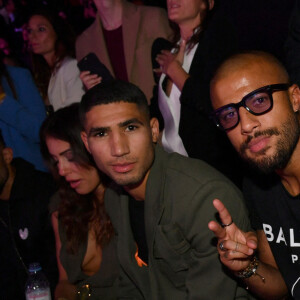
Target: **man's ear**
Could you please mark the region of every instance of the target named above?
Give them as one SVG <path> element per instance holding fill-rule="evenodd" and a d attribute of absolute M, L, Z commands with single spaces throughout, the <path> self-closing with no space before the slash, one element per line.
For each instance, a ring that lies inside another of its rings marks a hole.
<path fill-rule="evenodd" d="M 298 112 L 300 109 L 300 90 L 298 85 L 297 84 L 293 84 L 289 89 L 288 91 L 289 93 L 291 105 L 292 105 L 294 112 Z"/>
<path fill-rule="evenodd" d="M 90 149 L 89 148 L 88 142 L 87 135 L 85 131 L 82 131 L 81 134 L 81 138 L 88 152 L 91 153 Z"/>
<path fill-rule="evenodd" d="M 159 124 L 158 119 L 154 118 L 153 117 L 150 121 L 150 126 L 152 135 L 152 139 L 153 143 L 157 143 L 158 142 L 159 132 Z"/>
<path fill-rule="evenodd" d="M 2 151 L 3 157 L 6 164 L 6 165 L 10 165 L 13 159 L 13 152 L 12 148 L 8 147 L 5 147 Z"/>

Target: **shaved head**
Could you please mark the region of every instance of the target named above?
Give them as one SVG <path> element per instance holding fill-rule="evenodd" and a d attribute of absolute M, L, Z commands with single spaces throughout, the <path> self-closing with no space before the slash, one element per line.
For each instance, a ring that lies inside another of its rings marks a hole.
<path fill-rule="evenodd" d="M 251 68 L 255 65 L 259 65 L 264 68 L 268 68 L 272 73 L 278 75 L 278 82 L 289 82 L 289 76 L 285 68 L 279 60 L 273 56 L 267 53 L 260 51 L 253 51 L 249 52 L 246 52 L 233 55 L 224 62 L 220 66 L 217 70 L 211 81 L 211 89 L 213 89 L 215 84 L 219 81 L 229 76 L 230 74 L 238 72 L 244 72 Z"/>
<path fill-rule="evenodd" d="M 260 105 L 261 101 L 270 98 L 272 102 L 272 107 L 264 113 L 256 115 L 244 106 L 245 102 L 239 107 L 235 113 L 238 114 L 238 122 L 235 127 L 229 128 L 226 132 L 229 139 L 242 158 L 252 166 L 266 173 L 281 169 L 287 166 L 299 141 L 300 129 L 298 112 L 300 108 L 300 92 L 299 87 L 295 84 L 287 86 L 287 89 L 277 90 L 270 93 L 262 92 L 253 93 L 254 91 L 275 85 L 285 85 L 289 83 L 289 76 L 283 65 L 273 56 L 267 53 L 257 51 L 235 54 L 225 61 L 217 70 L 211 82 L 211 97 L 213 109 L 219 109 L 222 107 L 229 112 L 223 116 L 230 118 L 234 114 L 227 109 L 232 105 L 236 105 L 245 100 L 248 96 L 256 101 L 255 105 Z"/>

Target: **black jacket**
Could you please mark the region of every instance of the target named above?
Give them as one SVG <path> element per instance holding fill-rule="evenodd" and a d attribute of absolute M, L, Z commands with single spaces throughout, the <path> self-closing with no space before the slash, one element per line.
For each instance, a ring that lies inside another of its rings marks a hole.
<path fill-rule="evenodd" d="M 17 300 L 25 299 L 25 285 L 27 278 L 27 270 L 29 263 L 36 262 L 40 262 L 44 272 L 51 284 L 52 292 L 57 282 L 58 276 L 55 249 L 55 240 L 48 211 L 49 198 L 55 192 L 55 186 L 51 175 L 34 169 L 34 166 L 20 158 L 17 158 L 12 161 L 16 169 L 16 176 L 12 188 L 11 195 L 9 201 L 0 200 L 0 241 L 1 245 L 0 249 L 0 299 L 10 300 L 11 299 Z"/>
<path fill-rule="evenodd" d="M 238 156 L 224 133 L 217 129 L 209 117 L 212 107 L 210 99 L 210 82 L 216 69 L 223 60 L 237 50 L 237 43 L 234 31 L 226 19 L 221 18 L 219 15 L 214 15 L 207 27 L 202 32 L 199 39 L 199 44 L 192 61 L 189 73 L 190 77 L 186 81 L 183 87 L 180 98 L 181 104 L 181 112 L 179 128 L 179 133 L 189 157 L 201 159 L 213 166 L 233 180 L 237 184 L 241 187 L 241 170 Z M 153 97 L 150 108 L 151 114 L 156 117 L 162 122 L 162 117 L 159 112 L 157 94 L 157 87 L 155 87 Z M 233 167 L 238 165 L 238 169 Z"/>

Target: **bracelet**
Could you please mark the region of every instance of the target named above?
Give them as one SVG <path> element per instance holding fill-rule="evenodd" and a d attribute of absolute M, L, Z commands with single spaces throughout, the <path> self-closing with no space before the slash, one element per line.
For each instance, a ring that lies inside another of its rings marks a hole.
<path fill-rule="evenodd" d="M 257 272 L 258 267 L 259 263 L 259 261 L 257 257 L 255 256 L 254 255 L 250 263 L 247 268 L 243 270 L 236 273 L 237 277 L 242 278 L 249 278 L 254 275 L 256 275 L 260 277 L 263 283 L 265 283 L 265 278 Z"/>
<path fill-rule="evenodd" d="M 6 97 L 6 92 L 5 94 L 4 92 L 0 94 L 0 104 L 5 97 Z"/>

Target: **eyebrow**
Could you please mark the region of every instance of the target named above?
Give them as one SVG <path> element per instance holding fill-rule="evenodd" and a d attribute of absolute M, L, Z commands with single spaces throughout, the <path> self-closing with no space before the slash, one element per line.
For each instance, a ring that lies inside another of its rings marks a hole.
<path fill-rule="evenodd" d="M 73 151 L 70 149 L 70 148 L 63 151 L 60 153 L 58 154 L 61 156 L 67 153 L 68 152 Z"/>
<path fill-rule="evenodd" d="M 62 156 L 69 152 L 73 151 L 69 148 L 70 149 L 67 149 L 59 153 L 58 152 L 58 156 Z M 52 157 L 54 160 L 54 157 L 58 157 L 57 156 L 49 152 L 49 153 Z"/>
<path fill-rule="evenodd" d="M 124 127 L 129 125 L 135 123 L 142 125 L 144 125 L 143 122 L 142 123 L 139 119 L 135 118 L 134 118 L 127 120 L 118 124 L 120 128 L 121 127 Z"/>
<path fill-rule="evenodd" d="M 144 123 L 138 119 L 137 118 L 133 118 L 128 120 L 127 120 L 123 122 L 118 123 L 118 127 L 120 128 L 125 127 L 131 124 L 137 124 L 144 125 Z M 88 134 L 89 137 L 95 133 L 101 131 L 106 131 L 106 133 L 109 129 L 110 131 L 110 127 L 95 127 L 91 128 Z"/>

